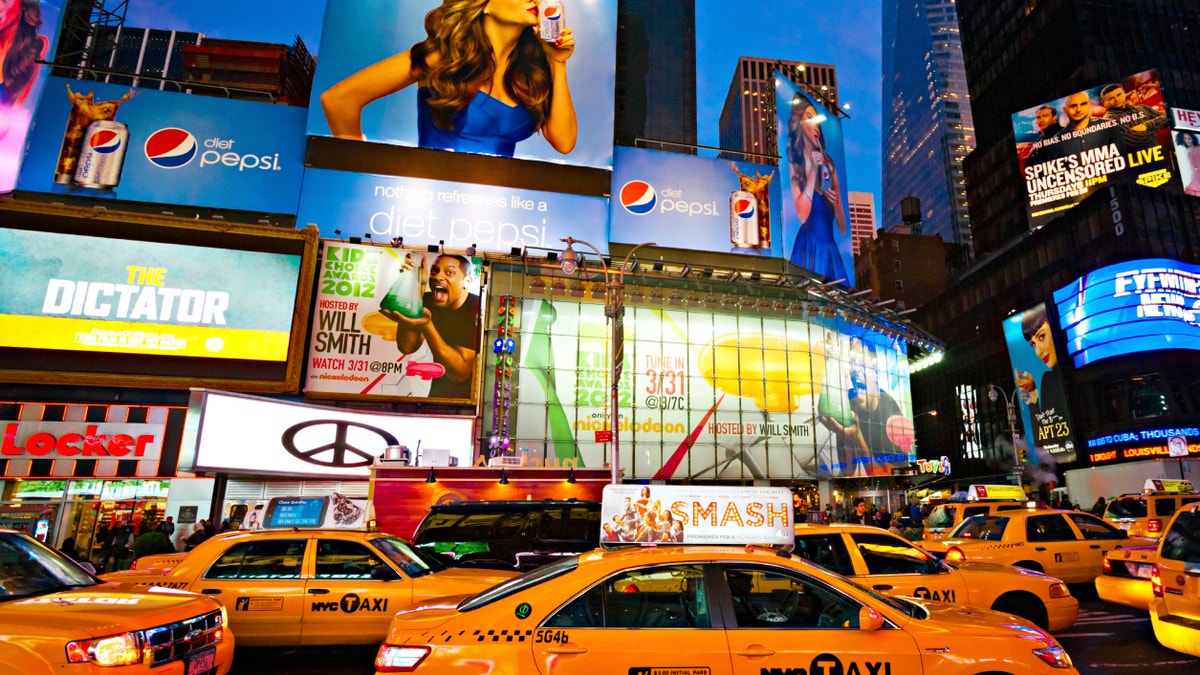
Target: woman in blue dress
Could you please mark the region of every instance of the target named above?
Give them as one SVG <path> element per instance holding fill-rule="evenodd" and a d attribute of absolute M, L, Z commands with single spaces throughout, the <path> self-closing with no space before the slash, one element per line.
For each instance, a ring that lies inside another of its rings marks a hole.
<path fill-rule="evenodd" d="M 333 136 L 362 140 L 361 117 L 363 106 L 417 83 L 419 146 L 513 157 L 516 143 L 539 131 L 554 149 L 565 155 L 574 148 L 577 137 L 577 121 L 567 79 L 566 63 L 576 47 L 571 29 L 565 27 L 556 43 L 543 42 L 538 35 L 538 8 L 536 0 L 443 0 L 442 5 L 430 11 L 424 20 L 427 37 L 407 51 L 367 67 L 336 84 L 321 95 L 321 103 Z"/>
<path fill-rule="evenodd" d="M 824 136 L 820 125 L 823 119 L 812 104 L 799 94 L 795 94 L 788 126 L 789 137 L 787 151 L 791 177 L 791 195 L 800 224 L 790 258 L 792 263 L 832 279 L 848 279 L 838 240 L 846 235 L 846 220 L 840 196 L 840 179 L 831 158 L 826 152 Z M 836 221 L 839 234 L 835 234 L 834 227 Z"/>

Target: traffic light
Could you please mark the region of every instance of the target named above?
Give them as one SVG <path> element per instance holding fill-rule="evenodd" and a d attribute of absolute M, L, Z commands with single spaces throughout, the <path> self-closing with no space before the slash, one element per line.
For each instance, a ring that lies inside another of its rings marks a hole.
<path fill-rule="evenodd" d="M 1018 447 L 1016 448 L 1018 463 L 1019 465 L 1023 465 L 1027 463 L 1026 449 L 1022 447 Z"/>

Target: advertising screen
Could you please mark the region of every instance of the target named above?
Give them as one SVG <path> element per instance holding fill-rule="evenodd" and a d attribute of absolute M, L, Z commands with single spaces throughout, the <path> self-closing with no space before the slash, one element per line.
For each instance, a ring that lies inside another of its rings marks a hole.
<path fill-rule="evenodd" d="M 1172 181 L 1170 138 L 1161 83 L 1156 70 L 1148 70 L 1127 77 L 1117 82 L 1105 83 L 1013 114 L 1012 119 L 1018 159 L 1027 195 L 1027 205 L 1032 227 L 1038 227 L 1083 200 L 1098 187 L 1116 182 L 1132 182 L 1149 187 L 1160 187 Z"/>
<path fill-rule="evenodd" d="M 610 237 L 612 241 L 635 243 L 651 239 L 663 247 L 781 257 L 783 249 L 779 232 L 780 183 L 776 166 L 703 158 L 685 154 L 624 147 L 616 147 L 612 186 Z"/>
<path fill-rule="evenodd" d="M 785 318 L 628 306 L 624 317 L 623 368 L 618 384 L 621 465 L 628 479 L 745 479 L 885 475 L 915 460 L 906 344 L 832 318 Z M 489 406 L 483 422 L 494 434 L 515 432 L 511 447 L 546 447 L 553 459 L 580 458 L 587 467 L 603 467 L 610 445 L 596 441 L 597 432 L 609 429 L 611 355 L 603 304 L 530 298 L 520 305 L 519 361 L 513 369 L 512 406 Z"/>
<path fill-rule="evenodd" d="M 1053 296 L 1059 311 L 1061 328 L 1065 334 L 1068 353 L 1078 368 L 1107 358 L 1165 349 L 1200 349 L 1200 313 L 1196 308 L 1200 301 L 1200 266 L 1167 259 L 1142 259 L 1100 268 L 1056 291 Z"/>
<path fill-rule="evenodd" d="M 557 162 L 601 168 L 611 167 L 615 89 L 616 3 L 572 0 L 541 9 L 528 3 L 501 3 L 490 9 L 483 2 L 347 0 L 327 4 L 308 124 L 308 134 L 365 140 L 380 143 Z M 494 54 L 512 54 L 508 68 L 492 78 Z"/>
<path fill-rule="evenodd" d="M 378 242 L 401 238 L 406 246 L 442 245 L 459 251 L 474 245 L 478 250 L 509 254 L 512 248 L 560 249 L 561 239 L 570 236 L 590 241 L 606 249 L 608 204 L 603 198 L 461 183 L 306 168 L 297 222 L 315 224 L 323 237 L 356 236 Z"/>
<path fill-rule="evenodd" d="M 324 241 L 324 253 L 317 275 L 317 295 L 313 316 L 305 392 L 353 396 L 449 399 L 459 402 L 474 402 L 473 386 L 479 352 L 481 314 L 479 260 L 452 253 L 427 253 L 408 249 Z"/>
<path fill-rule="evenodd" d="M 604 488 L 601 515 L 601 543 L 645 541 L 648 532 L 661 532 L 664 536 L 658 541 L 686 544 L 752 544 L 781 546 L 794 544 L 793 495 L 787 488 L 725 486 L 653 485 L 609 485 Z"/>
<path fill-rule="evenodd" d="M 1012 365 L 1020 418 L 1028 445 L 1048 452 L 1058 462 L 1075 461 L 1076 454 L 1071 421 L 1055 340 L 1044 302 L 1004 320 L 1003 327 Z M 1031 453 L 1029 460 L 1038 463 Z"/>
<path fill-rule="evenodd" d="M 133 88 L 50 76 L 38 112 L 38 118 L 30 137 L 30 151 L 19 178 L 18 189 L 93 198 L 174 204 L 290 214 L 295 213 L 302 174 L 305 145 L 303 108 Z"/>
<path fill-rule="evenodd" d="M 852 237 L 848 221 L 848 192 L 841 121 L 836 112 L 829 110 L 776 70 L 776 101 L 780 171 L 782 244 L 784 253 L 792 263 L 832 280 L 845 279 L 847 285 L 854 286 L 854 271 Z"/>
<path fill-rule="evenodd" d="M 6 291 L 0 301 L 0 347 L 27 349 L 268 361 L 287 360 L 300 266 L 300 256 L 22 230 L 0 229 L 0 276 L 6 279 Z"/>
<path fill-rule="evenodd" d="M 0 62 L 4 64 L 3 75 L 0 79 L 0 192 L 10 192 L 16 185 L 34 112 L 48 76 L 48 68 L 37 65 L 37 61 L 53 59 L 61 10 L 65 0 L 7 0 L 0 18 Z"/>
<path fill-rule="evenodd" d="M 1184 188 L 1185 193 L 1194 196 L 1200 197 L 1200 131 L 1188 128 L 1192 125 L 1200 125 L 1200 112 L 1188 111 L 1182 112 L 1191 113 L 1188 117 L 1188 127 L 1178 126 L 1173 133 L 1175 152 L 1180 175 L 1180 181 Z M 1180 110 L 1176 109 L 1176 120 Z"/>

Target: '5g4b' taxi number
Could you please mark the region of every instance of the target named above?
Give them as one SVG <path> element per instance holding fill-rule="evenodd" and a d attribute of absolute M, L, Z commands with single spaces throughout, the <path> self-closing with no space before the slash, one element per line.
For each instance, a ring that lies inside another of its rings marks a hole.
<path fill-rule="evenodd" d="M 569 639 L 565 631 L 557 630 L 538 630 L 535 634 L 534 643 L 567 643 Z"/>

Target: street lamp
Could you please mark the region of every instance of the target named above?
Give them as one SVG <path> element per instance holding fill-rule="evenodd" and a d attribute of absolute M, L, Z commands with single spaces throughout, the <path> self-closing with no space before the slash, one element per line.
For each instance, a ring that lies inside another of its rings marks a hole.
<path fill-rule="evenodd" d="M 578 243 L 592 249 L 603 266 L 605 277 L 605 315 L 611 326 L 611 369 L 610 373 L 611 385 L 611 449 L 610 454 L 611 484 L 621 483 L 619 457 L 618 388 L 623 362 L 623 319 L 624 311 L 623 294 L 625 269 L 634 252 L 642 246 L 654 246 L 656 242 L 644 242 L 633 247 L 627 254 L 618 271 L 611 271 L 602 253 L 592 244 L 583 240 L 568 237 L 560 239 L 568 245 L 559 258 L 563 273 L 572 274 L 583 260 L 583 256 L 572 248 L 573 244 Z"/>
<path fill-rule="evenodd" d="M 1021 462 L 1018 447 L 1018 437 L 1016 429 L 1015 400 L 1017 389 L 1013 390 L 1011 395 L 1007 394 L 1004 389 L 994 384 L 989 384 L 989 399 L 994 403 L 1000 398 L 1004 399 L 1007 409 L 1007 414 L 1012 441 L 1014 458 L 1014 473 L 1017 479 L 1019 487 L 1023 488 L 1022 473 L 1024 468 Z"/>

